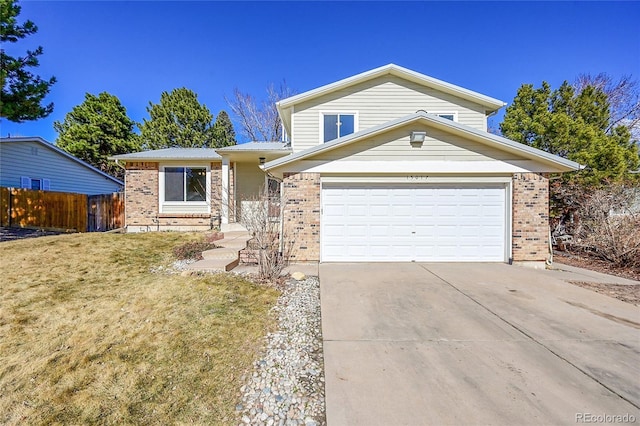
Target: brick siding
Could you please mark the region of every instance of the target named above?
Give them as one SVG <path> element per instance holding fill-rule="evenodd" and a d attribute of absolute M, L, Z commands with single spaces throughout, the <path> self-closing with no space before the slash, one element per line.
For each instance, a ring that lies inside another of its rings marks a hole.
<path fill-rule="evenodd" d="M 165 214 L 159 213 L 159 162 L 154 162 L 126 162 L 125 185 L 126 196 L 125 201 L 125 222 L 127 227 L 132 230 L 147 230 L 152 231 L 160 229 L 208 229 L 212 226 L 219 226 L 218 221 L 220 217 L 221 203 L 222 171 L 221 162 L 210 163 L 211 171 L 211 214 L 183 214 L 177 213 Z"/>
<path fill-rule="evenodd" d="M 221 220 L 222 191 L 222 166 L 221 162 L 210 163 L 211 175 L 211 214 L 216 221 L 215 225 L 218 226 L 220 225 L 219 221 Z"/>
<path fill-rule="evenodd" d="M 549 183 L 547 177 L 541 174 L 533 173 L 518 173 L 513 175 L 513 216 L 512 239 L 513 261 L 518 262 L 543 261 L 547 259 L 549 251 L 548 245 L 549 229 Z"/>
<path fill-rule="evenodd" d="M 125 222 L 126 226 L 156 226 L 155 220 L 158 213 L 159 165 L 157 162 L 127 162 L 125 176 Z"/>
<path fill-rule="evenodd" d="M 283 224 L 285 240 L 293 243 L 291 248 L 290 259 L 297 262 L 320 261 L 320 175 L 316 173 L 284 173 L 282 199 L 285 204 L 283 210 Z"/>

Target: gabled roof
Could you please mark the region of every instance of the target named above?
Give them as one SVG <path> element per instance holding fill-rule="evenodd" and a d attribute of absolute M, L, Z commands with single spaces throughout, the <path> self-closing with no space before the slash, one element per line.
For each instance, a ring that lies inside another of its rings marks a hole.
<path fill-rule="evenodd" d="M 209 148 L 163 148 L 165 149 L 152 150 L 112 156 L 110 159 L 129 161 L 151 161 L 174 160 L 221 160 L 221 156 L 217 153 L 215 149 Z"/>
<path fill-rule="evenodd" d="M 493 113 L 506 105 L 503 101 L 493 98 L 411 70 L 394 64 L 390 64 L 349 77 L 344 79 L 282 100 L 276 103 L 280 116 L 287 128 L 290 129 L 292 111 L 290 107 L 295 105 L 335 91 L 341 90 L 354 85 L 385 75 L 391 75 L 449 94 L 471 101 L 484 106 L 487 114 Z"/>
<path fill-rule="evenodd" d="M 119 185 L 123 186 L 125 183 L 112 176 L 83 161 L 61 149 L 55 145 L 46 141 L 42 137 L 35 137 L 16 137 L 0 138 L 0 143 L 23 143 L 34 142 L 39 144 L 74 162 L 75 162 L 88 169 L 114 182 Z"/>
<path fill-rule="evenodd" d="M 318 154 L 338 148 L 391 130 L 415 122 L 420 122 L 450 133 L 454 133 L 502 150 L 514 153 L 526 158 L 553 165 L 558 168 L 566 171 L 579 170 L 583 168 L 580 164 L 529 146 L 443 118 L 433 114 L 421 111 L 388 122 L 302 151 L 266 163 L 262 168 L 266 171 L 308 158 Z"/>

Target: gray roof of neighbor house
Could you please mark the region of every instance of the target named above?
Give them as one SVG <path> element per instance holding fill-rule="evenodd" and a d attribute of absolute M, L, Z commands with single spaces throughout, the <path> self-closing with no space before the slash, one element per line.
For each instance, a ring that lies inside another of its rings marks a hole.
<path fill-rule="evenodd" d="M 584 167 L 575 162 L 511 140 L 503 137 L 479 130 L 423 111 L 420 111 L 349 135 L 266 163 L 263 167 L 264 170 L 269 170 L 295 161 L 304 159 L 321 152 L 328 151 L 357 141 L 419 120 L 436 126 L 444 130 L 476 138 L 484 143 L 501 149 L 518 153 L 526 157 L 558 165 L 571 170 L 579 170 Z"/>
<path fill-rule="evenodd" d="M 34 142 L 46 147 L 46 148 L 51 150 L 70 160 L 79 164 L 94 172 L 99 174 L 108 179 L 122 186 L 124 183 L 116 178 L 77 158 L 53 144 L 48 142 L 40 137 L 36 136 L 34 137 L 14 137 L 0 138 L 0 143 L 19 143 Z"/>
<path fill-rule="evenodd" d="M 291 151 L 290 144 L 286 142 L 266 142 L 252 141 L 254 142 L 249 142 L 221 148 L 215 150 L 222 153 L 227 152 L 250 151 Z"/>
<path fill-rule="evenodd" d="M 209 148 L 167 148 L 155 150 L 144 151 L 126 154 L 122 154 L 109 157 L 110 159 L 130 161 L 143 161 L 166 160 L 221 160 L 221 156 L 217 153 L 215 149 Z"/>

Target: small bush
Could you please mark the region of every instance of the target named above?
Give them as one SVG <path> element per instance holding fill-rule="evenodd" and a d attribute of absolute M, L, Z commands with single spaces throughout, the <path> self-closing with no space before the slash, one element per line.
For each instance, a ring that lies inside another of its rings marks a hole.
<path fill-rule="evenodd" d="M 174 248 L 173 251 L 174 257 L 180 260 L 188 260 L 192 259 L 199 260 L 203 259 L 202 252 L 208 250 L 216 248 L 217 246 L 211 242 L 207 241 L 196 241 L 192 242 L 185 243 Z"/>
<path fill-rule="evenodd" d="M 212 243 L 216 241 L 224 238 L 224 233 L 218 231 L 214 231 L 209 233 L 205 234 L 204 239 L 207 242 Z"/>

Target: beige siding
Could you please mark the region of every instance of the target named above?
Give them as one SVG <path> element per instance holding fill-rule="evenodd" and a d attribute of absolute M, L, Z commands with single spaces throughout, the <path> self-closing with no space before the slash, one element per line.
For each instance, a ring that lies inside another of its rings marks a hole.
<path fill-rule="evenodd" d="M 236 164 L 237 182 L 237 195 L 239 199 L 253 198 L 258 195 L 260 190 L 264 187 L 265 179 L 265 174 L 259 167 L 258 163 L 253 163 L 239 162 Z"/>
<path fill-rule="evenodd" d="M 237 220 L 242 221 L 243 214 L 245 214 L 246 210 L 255 208 L 255 201 L 264 187 L 265 181 L 265 173 L 259 167 L 258 163 L 236 162 L 237 184 L 236 212 L 240 213 Z"/>
<path fill-rule="evenodd" d="M 410 82 L 394 76 L 384 76 L 351 87 L 347 89 L 328 94 L 295 106 L 293 117 L 293 148 L 296 152 L 320 144 L 320 112 L 342 111 L 347 112 L 357 112 L 359 125 L 357 130 L 363 130 L 421 110 L 434 113 L 457 112 L 459 123 L 485 131 L 487 122 L 484 109 L 481 105 Z"/>
<path fill-rule="evenodd" d="M 323 161 L 414 161 L 486 161 L 497 160 L 504 161 L 521 159 L 516 155 L 506 152 L 438 130 L 417 124 L 404 127 L 358 142 L 320 154 L 308 159 Z M 421 148 L 413 148 L 409 141 L 410 131 L 426 131 L 428 136 Z"/>

